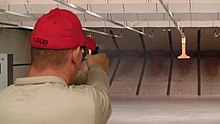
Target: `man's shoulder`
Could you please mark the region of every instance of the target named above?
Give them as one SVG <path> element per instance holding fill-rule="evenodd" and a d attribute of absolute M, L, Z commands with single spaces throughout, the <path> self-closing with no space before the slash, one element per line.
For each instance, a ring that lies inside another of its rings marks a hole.
<path fill-rule="evenodd" d="M 0 94 L 1 94 L 14 91 L 14 85 L 13 84 L 3 89 L 0 89 Z"/>

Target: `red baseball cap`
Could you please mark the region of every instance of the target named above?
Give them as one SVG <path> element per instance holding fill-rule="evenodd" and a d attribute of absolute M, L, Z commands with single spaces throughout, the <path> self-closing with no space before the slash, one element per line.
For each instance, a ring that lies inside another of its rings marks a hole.
<path fill-rule="evenodd" d="M 94 48 L 95 41 L 92 43 L 87 43 L 91 41 L 90 39 L 86 44 L 86 38 L 82 30 L 82 27 L 80 22 L 78 18 L 75 14 L 70 11 L 56 8 L 52 10 L 48 13 L 40 17 L 37 21 L 34 29 L 31 36 L 31 46 L 36 48 L 47 49 L 67 49 L 76 48 L 79 46 L 84 46 L 90 49 Z M 89 45 L 93 44 L 92 45 L 92 46 Z"/>
<path fill-rule="evenodd" d="M 96 49 L 96 45 L 95 40 L 91 37 L 87 36 L 85 42 L 85 46 L 91 50 L 92 50 L 92 51 Z"/>

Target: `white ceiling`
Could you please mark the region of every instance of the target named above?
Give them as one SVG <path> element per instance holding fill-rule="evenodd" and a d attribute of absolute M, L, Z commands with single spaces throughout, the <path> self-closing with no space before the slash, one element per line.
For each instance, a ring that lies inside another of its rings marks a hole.
<path fill-rule="evenodd" d="M 88 10 L 99 14 L 107 18 L 132 27 L 174 27 L 174 26 L 169 17 L 159 2 L 159 0 L 66 0 L 66 2 L 76 4 L 81 7 Z M 180 27 L 220 27 L 220 0 L 164 0 L 167 6 L 174 15 L 174 17 L 179 24 Z M 88 27 L 117 27 L 117 26 L 83 13 L 60 4 L 51 0 L 0 0 L 0 8 L 5 9 L 9 11 L 28 14 L 38 17 L 48 12 L 52 9 L 57 7 L 69 10 L 77 14 L 82 23 L 83 26 Z M 21 25 L 30 26 L 34 26 L 35 20 L 26 19 L 21 17 L 3 13 L 0 13 L 0 21 L 14 23 Z"/>

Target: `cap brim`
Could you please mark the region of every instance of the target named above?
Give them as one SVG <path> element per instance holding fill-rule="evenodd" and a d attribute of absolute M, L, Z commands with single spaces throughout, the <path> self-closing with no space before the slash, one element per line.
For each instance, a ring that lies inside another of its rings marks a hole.
<path fill-rule="evenodd" d="M 85 39 L 86 37 L 84 46 L 93 51 L 94 50 L 96 49 L 96 43 L 94 39 L 92 37 L 86 36 Z"/>

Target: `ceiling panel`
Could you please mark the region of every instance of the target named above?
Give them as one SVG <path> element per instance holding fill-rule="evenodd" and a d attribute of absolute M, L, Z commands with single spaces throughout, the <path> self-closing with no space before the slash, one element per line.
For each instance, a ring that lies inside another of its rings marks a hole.
<path fill-rule="evenodd" d="M 128 23 L 128 26 L 135 27 L 149 27 L 148 21 L 133 21 L 132 23 Z"/>
<path fill-rule="evenodd" d="M 0 3 L 3 4 L 7 4 L 7 0 L 0 0 Z"/>
<path fill-rule="evenodd" d="M 189 3 L 189 0 L 163 0 L 164 3 Z M 148 0 L 150 4 L 151 3 L 160 3 L 159 0 Z"/>
<path fill-rule="evenodd" d="M 21 22 L 8 21 L 4 22 L 7 23 L 18 25 L 21 25 Z M 8 26 L 11 27 L 15 27 L 13 26 Z M 6 25 L 5 24 L 5 26 L 6 26 Z"/>
<path fill-rule="evenodd" d="M 190 21 L 181 21 L 180 23 L 179 21 L 179 26 L 182 27 L 192 27 L 192 22 Z"/>
<path fill-rule="evenodd" d="M 163 13 L 164 19 L 166 21 L 171 21 L 171 19 L 167 13 Z"/>
<path fill-rule="evenodd" d="M 86 14 L 85 13 L 85 17 L 86 21 L 102 21 L 102 20 L 96 17 Z M 103 17 L 107 18 L 107 14 L 105 13 L 99 13 L 99 15 L 101 15 Z"/>
<path fill-rule="evenodd" d="M 149 4 L 124 4 L 124 8 L 126 13 L 152 13 L 156 12 L 156 4 L 151 3 Z"/>
<path fill-rule="evenodd" d="M 20 4 L 22 5 L 10 5 L 10 10 L 8 10 L 14 12 L 19 13 L 27 13 L 27 12 L 24 5 Z"/>
<path fill-rule="evenodd" d="M 37 21 L 27 21 L 29 22 L 25 21 L 27 22 L 22 22 L 22 26 L 34 27 L 36 22 Z"/>
<path fill-rule="evenodd" d="M 19 22 L 26 21 L 32 21 L 32 19 L 30 19 L 22 17 L 9 14 L 8 15 L 9 21 Z"/>
<path fill-rule="evenodd" d="M 164 20 L 163 13 L 138 13 L 138 20 L 141 21 L 147 21 L 145 20 L 151 21 L 155 21 Z"/>
<path fill-rule="evenodd" d="M 43 14 L 42 12 L 41 14 L 35 13 L 31 13 L 31 15 L 38 18 L 42 16 Z"/>
<path fill-rule="evenodd" d="M 213 27 L 214 23 L 213 21 L 192 21 L 192 27 Z"/>
<path fill-rule="evenodd" d="M 92 7 L 93 12 L 98 13 L 123 13 L 123 9 L 122 4 L 93 4 L 91 5 Z"/>
<path fill-rule="evenodd" d="M 190 13 L 174 13 L 174 17 L 176 21 L 187 21 L 191 20 L 190 17 Z"/>
<path fill-rule="evenodd" d="M 191 0 L 192 3 L 220 3 L 220 0 Z"/>
<path fill-rule="evenodd" d="M 8 10 L 8 5 L 0 4 L 0 8 L 3 9 Z M 0 0 L 0 2 L 1 2 L 1 1 Z"/>
<path fill-rule="evenodd" d="M 148 21 L 149 23 L 149 27 L 169 27 L 170 25 L 169 21 Z"/>
<path fill-rule="evenodd" d="M 148 3 L 148 1 L 146 0 L 107 0 L 110 2 L 108 3 L 113 3 L 126 4 L 130 4 L 143 3 Z"/>
<path fill-rule="evenodd" d="M 195 21 L 211 21 L 209 20 L 213 21 L 211 20 L 217 20 L 218 18 L 218 14 L 216 13 L 192 13 L 192 20 Z"/>
<path fill-rule="evenodd" d="M 28 4 L 27 0 L 0 0 L 0 4 Z"/>
<path fill-rule="evenodd" d="M 107 22 L 105 22 L 106 27 L 119 28 L 124 28 L 119 26 L 118 26 L 114 24 Z M 123 21 L 115 21 L 117 22 L 124 25 L 127 24 Z M 104 25 L 104 27 L 105 27 L 105 26 Z"/>
<path fill-rule="evenodd" d="M 107 3 L 107 0 L 69 0 L 70 3 L 79 4 L 102 4 Z"/>
<path fill-rule="evenodd" d="M 85 14 L 81 13 L 77 13 L 79 14 L 76 14 L 80 21 L 85 21 Z"/>
<path fill-rule="evenodd" d="M 84 24 L 85 27 L 106 27 L 106 25 L 104 21 L 86 21 Z"/>
<path fill-rule="evenodd" d="M 173 13 L 189 13 L 190 11 L 190 4 L 188 3 L 170 3 L 169 6 L 169 10 Z"/>
<path fill-rule="evenodd" d="M 192 8 L 192 12 L 195 13 L 215 13 L 220 12 L 220 3 L 193 3 L 191 4 Z"/>
<path fill-rule="evenodd" d="M 27 4 L 26 6 L 29 13 L 47 13 L 51 10 L 58 7 L 56 6 L 58 5 L 52 4 Z"/>
<path fill-rule="evenodd" d="M 62 9 L 65 9 L 70 11 L 74 13 L 83 13 L 79 11 L 64 5 L 60 4 L 57 5 L 57 6 Z M 78 6 L 82 8 L 87 9 L 87 4 L 75 4 Z"/>
<path fill-rule="evenodd" d="M 112 20 L 119 21 L 137 21 L 137 17 L 138 18 L 136 13 L 113 13 L 112 15 L 111 13 L 112 19 Z"/>
<path fill-rule="evenodd" d="M 157 5 L 157 12 L 162 13 L 166 13 L 166 12 L 163 7 L 160 3 L 156 3 Z M 169 5 L 165 3 L 166 6 Z"/>
<path fill-rule="evenodd" d="M 52 0 L 27 0 L 29 4 L 58 4 L 58 3 Z M 23 1 L 21 0 L 16 0 L 19 1 Z M 13 0 L 13 1 L 14 1 L 15 0 Z"/>
<path fill-rule="evenodd" d="M 220 21 L 213 21 L 214 24 L 212 25 L 215 27 L 220 27 Z"/>
<path fill-rule="evenodd" d="M 8 19 L 6 15 L 7 14 L 0 13 L 0 21 L 8 21 Z"/>

